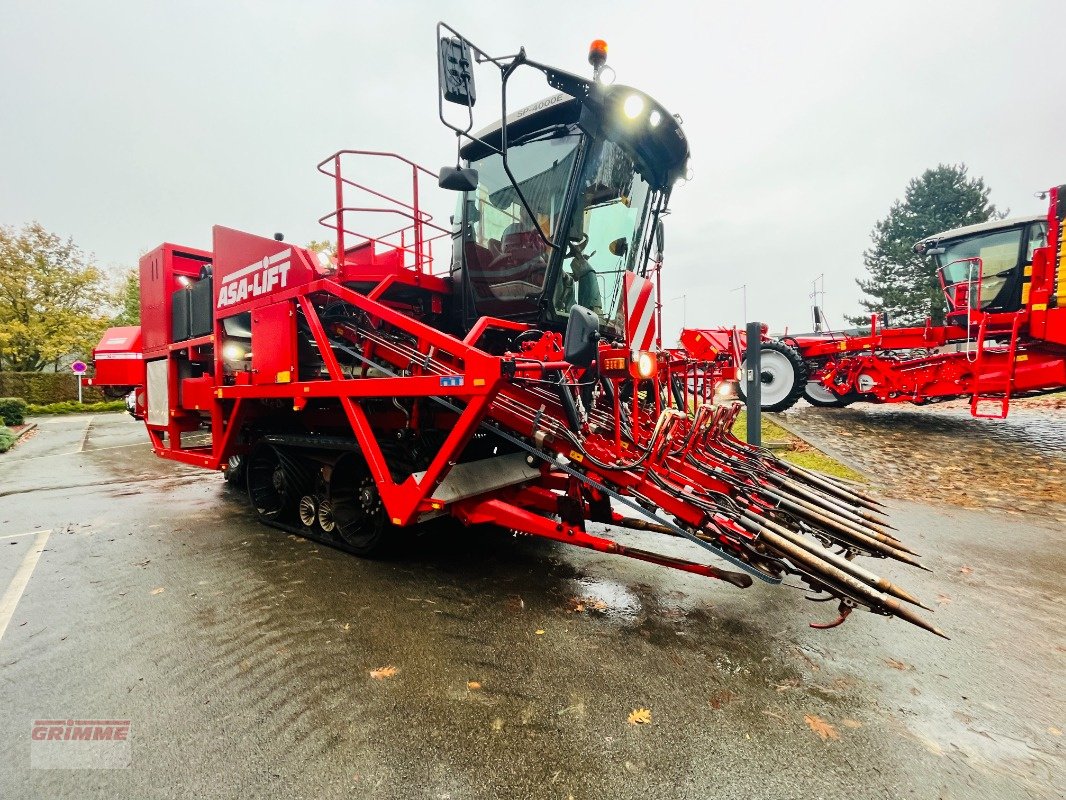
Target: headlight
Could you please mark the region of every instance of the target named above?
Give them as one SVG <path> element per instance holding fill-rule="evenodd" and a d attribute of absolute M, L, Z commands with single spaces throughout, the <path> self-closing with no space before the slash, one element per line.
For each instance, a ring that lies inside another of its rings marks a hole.
<path fill-rule="evenodd" d="M 624 101 L 623 110 L 626 116 L 630 119 L 636 119 L 643 111 L 645 104 L 643 97 L 636 94 L 632 94 Z"/>
<path fill-rule="evenodd" d="M 639 377 L 643 379 L 651 378 L 656 373 L 657 362 L 653 353 L 646 351 L 640 351 L 636 360 L 636 370 Z"/>
<path fill-rule="evenodd" d="M 221 351 L 223 359 L 227 361 L 243 361 L 250 355 L 243 346 L 236 342 L 231 341 L 224 344 Z"/>

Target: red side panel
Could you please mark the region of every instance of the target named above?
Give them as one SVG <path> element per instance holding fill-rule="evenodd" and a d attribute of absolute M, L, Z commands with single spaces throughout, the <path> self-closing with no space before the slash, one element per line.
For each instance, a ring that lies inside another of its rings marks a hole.
<path fill-rule="evenodd" d="M 140 258 L 140 277 L 142 336 L 143 349 L 150 353 L 165 347 L 172 341 L 172 294 L 198 278 L 202 267 L 211 262 L 211 252 L 165 243 Z"/>
<path fill-rule="evenodd" d="M 296 331 L 294 304 L 291 300 L 256 308 L 252 312 L 252 385 L 293 382 L 297 378 Z"/>
<path fill-rule="evenodd" d="M 94 374 L 86 383 L 95 386 L 134 386 L 143 385 L 145 372 L 142 348 L 142 330 L 140 326 L 109 328 L 93 352 Z"/>
<path fill-rule="evenodd" d="M 316 277 L 315 267 L 306 252 L 301 248 L 270 239 L 219 226 L 213 228 L 214 250 L 214 284 L 216 317 L 222 317 L 248 310 L 251 305 L 261 305 L 269 296 L 309 281 Z"/>

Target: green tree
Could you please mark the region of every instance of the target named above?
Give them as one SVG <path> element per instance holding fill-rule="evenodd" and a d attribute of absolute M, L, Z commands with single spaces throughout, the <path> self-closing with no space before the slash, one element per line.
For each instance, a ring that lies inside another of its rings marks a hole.
<path fill-rule="evenodd" d="M 120 312 L 111 320 L 111 326 L 135 326 L 140 324 L 140 296 L 139 273 L 138 269 L 129 269 L 123 276 L 122 281 L 113 298 L 113 302 L 120 308 Z"/>
<path fill-rule="evenodd" d="M 71 355 L 87 356 L 108 324 L 108 315 L 103 312 L 110 300 L 103 274 L 69 239 L 65 241 L 35 222 L 18 229 L 0 225 L 0 368 L 15 371 L 40 371 L 50 364 L 57 370 L 61 359 Z"/>
<path fill-rule="evenodd" d="M 863 253 L 869 278 L 857 280 L 858 285 L 869 298 L 859 301 L 868 314 L 848 317 L 854 324 L 868 323 L 870 313 L 886 313 L 892 325 L 922 324 L 929 317 L 937 325 L 944 321 L 945 305 L 936 274 L 936 267 L 932 258 L 920 256 L 913 252 L 913 245 L 924 237 L 958 227 L 987 221 L 997 215 L 995 207 L 987 201 L 990 191 L 981 177 L 969 177 L 965 164 L 951 165 L 940 164 L 908 182 L 903 200 L 894 202 L 885 218 L 877 222 L 871 236 L 873 246 Z"/>

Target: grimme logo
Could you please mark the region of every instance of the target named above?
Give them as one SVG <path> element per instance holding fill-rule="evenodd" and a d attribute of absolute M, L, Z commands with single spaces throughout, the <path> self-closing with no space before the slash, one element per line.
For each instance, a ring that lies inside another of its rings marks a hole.
<path fill-rule="evenodd" d="M 290 257 L 291 249 L 287 248 L 281 251 L 227 275 L 222 279 L 217 306 L 221 308 L 242 302 L 251 297 L 256 297 L 287 286 L 287 274 L 291 265 Z"/>
<path fill-rule="evenodd" d="M 105 740 L 124 741 L 128 737 L 131 725 L 131 720 L 35 720 L 31 729 L 31 738 L 35 741 L 54 741 Z"/>
<path fill-rule="evenodd" d="M 31 766 L 36 769 L 123 769 L 131 766 L 130 732 L 131 720 L 97 719 L 39 719 L 33 721 L 31 728 Z"/>

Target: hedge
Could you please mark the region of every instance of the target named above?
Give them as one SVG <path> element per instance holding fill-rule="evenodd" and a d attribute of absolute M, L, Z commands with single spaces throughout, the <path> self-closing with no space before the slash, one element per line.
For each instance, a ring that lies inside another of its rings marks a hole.
<path fill-rule="evenodd" d="M 0 397 L 20 397 L 29 403 L 44 404 L 67 401 L 76 401 L 78 397 L 77 381 L 78 377 L 71 373 L 36 373 L 0 371 Z M 83 398 L 85 402 L 98 402 L 106 399 L 98 387 L 83 387 Z"/>
<path fill-rule="evenodd" d="M 8 450 L 14 445 L 16 438 L 14 434 L 6 427 L 0 425 L 0 453 L 6 452 Z"/>
<path fill-rule="evenodd" d="M 4 397 L 0 396 L 0 425 L 14 426 L 23 424 L 25 415 L 27 410 L 27 405 L 26 401 L 18 397 Z"/>
<path fill-rule="evenodd" d="M 28 404 L 27 413 L 33 415 L 54 414 L 93 413 L 126 410 L 125 400 L 78 404 L 75 400 L 49 404 Z"/>

